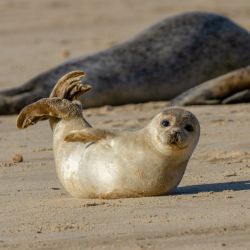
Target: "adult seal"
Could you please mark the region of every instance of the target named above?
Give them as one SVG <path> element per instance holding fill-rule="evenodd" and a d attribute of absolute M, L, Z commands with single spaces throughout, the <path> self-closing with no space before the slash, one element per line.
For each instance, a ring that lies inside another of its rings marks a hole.
<path fill-rule="evenodd" d="M 18 116 L 17 123 L 18 128 L 25 128 L 41 120 L 49 119 L 53 132 L 53 146 L 56 169 L 60 180 L 67 191 L 74 197 L 87 198 L 113 198 L 147 196 L 167 194 L 173 191 L 181 180 L 190 157 L 198 142 L 200 131 L 199 122 L 193 114 L 180 108 L 173 108 L 167 109 L 155 116 L 147 126 L 137 131 L 116 131 L 93 128 L 83 116 L 80 102 L 76 101 L 79 96 L 89 90 L 91 86 L 81 83 L 80 79 L 84 73 L 80 71 L 73 71 L 61 78 L 48 98 L 42 99 L 24 108 Z"/>
<path fill-rule="evenodd" d="M 20 112 L 21 108 L 43 97 L 48 96 L 55 83 L 60 76 L 72 70 L 84 70 L 87 74 L 87 81 L 93 84 L 93 91 L 80 100 L 85 107 L 107 105 L 118 105 L 122 104 L 171 99 L 191 88 L 206 81 L 236 69 L 250 65 L 250 34 L 226 17 L 214 14 L 201 12 L 192 12 L 167 18 L 147 29 L 133 38 L 114 47 L 89 56 L 79 58 L 66 62 L 35 77 L 20 87 L 0 92 L 0 114 L 8 114 Z"/>

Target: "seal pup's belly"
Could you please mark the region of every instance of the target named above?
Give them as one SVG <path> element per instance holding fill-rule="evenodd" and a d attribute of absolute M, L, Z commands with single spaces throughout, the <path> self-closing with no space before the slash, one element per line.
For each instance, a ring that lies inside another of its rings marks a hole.
<path fill-rule="evenodd" d="M 156 154 L 141 152 L 143 156 L 139 157 L 141 149 L 129 150 L 130 153 L 124 152 L 124 146 L 119 145 L 119 140 L 113 141 L 111 140 L 110 144 L 92 143 L 93 144 L 74 143 L 74 148 L 72 148 L 73 144 L 64 144 L 55 156 L 58 175 L 65 188 L 72 196 L 90 198 L 107 198 L 130 197 L 134 197 L 150 195 L 158 195 L 172 191 L 179 183 L 185 171 L 186 163 L 176 165 L 168 159 L 164 160 Z"/>

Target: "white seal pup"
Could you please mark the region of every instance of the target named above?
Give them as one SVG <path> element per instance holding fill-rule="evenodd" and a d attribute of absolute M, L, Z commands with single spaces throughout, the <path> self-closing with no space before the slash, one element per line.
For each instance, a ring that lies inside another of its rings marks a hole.
<path fill-rule="evenodd" d="M 24 128 L 35 123 L 40 120 L 49 119 L 53 132 L 53 146 L 56 169 L 60 180 L 64 187 L 72 196 L 82 198 L 114 198 L 148 196 L 167 194 L 173 191 L 182 179 L 188 162 L 199 140 L 200 128 L 197 118 L 191 113 L 179 108 L 169 108 L 155 116 L 147 126 L 137 131 L 114 131 L 94 128 L 83 118 L 81 104 L 76 99 L 91 88 L 88 84 L 82 84 L 80 80 L 84 74 L 80 70 L 69 73 L 60 79 L 49 97 L 38 101 L 25 107 L 20 113 L 17 120 L 17 128 Z"/>

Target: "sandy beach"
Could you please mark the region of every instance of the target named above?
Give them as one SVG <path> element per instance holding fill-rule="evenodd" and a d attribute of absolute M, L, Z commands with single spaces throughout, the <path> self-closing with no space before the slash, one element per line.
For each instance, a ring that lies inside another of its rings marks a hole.
<path fill-rule="evenodd" d="M 16 128 L 16 116 L 0 116 L 0 249 L 225 249 L 250 249 L 250 137 L 249 133 L 250 123 L 250 104 L 237 104 L 239 105 L 202 106 L 188 107 L 198 118 L 201 124 L 201 139 L 188 165 L 187 170 L 182 181 L 174 194 L 167 196 L 127 199 L 105 200 L 77 199 L 70 196 L 60 184 L 55 171 L 52 148 L 52 135 L 47 121 L 21 131 Z M 21 0 L 1 0 L 0 5 L 0 87 L 5 88 L 19 85 L 37 74 L 62 62 L 66 59 L 74 58 L 81 55 L 87 55 L 112 46 L 131 37 L 148 26 L 168 16 L 187 11 L 198 10 L 211 11 L 228 16 L 250 31 L 250 4 L 248 0 L 229 1 L 199 0 L 181 1 L 159 0 L 94 0 L 90 1 L 82 0 L 45 0 L 41 1 Z M 108 106 L 83 110 L 85 115 L 95 127 L 123 129 L 134 129 L 143 127 L 156 114 L 166 107 L 166 102 L 148 102 L 150 103 L 112 107 Z M 17 153 L 23 155 L 23 163 L 13 163 L 12 157 Z"/>

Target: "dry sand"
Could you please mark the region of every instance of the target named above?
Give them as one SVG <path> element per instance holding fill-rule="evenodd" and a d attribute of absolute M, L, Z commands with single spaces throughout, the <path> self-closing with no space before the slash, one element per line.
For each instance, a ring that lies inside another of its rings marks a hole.
<path fill-rule="evenodd" d="M 51 132 L 46 121 L 24 131 L 18 131 L 15 126 L 16 115 L 0 117 L 0 249 L 193 249 L 250 249 L 250 137 L 249 133 L 250 123 L 250 104 L 224 106 L 202 106 L 187 108 L 198 116 L 202 129 L 200 142 L 188 166 L 185 176 L 175 194 L 167 196 L 132 199 L 104 200 L 81 200 L 70 197 L 60 184 L 56 176 L 51 146 L 52 142 Z M 229 16 L 250 31 L 250 0 L 194 1 L 108 0 L 74 1 L 60 0 L 0 0 L 0 87 L 5 87 L 18 85 L 36 74 L 61 62 L 67 57 L 73 57 L 94 52 L 111 46 L 131 36 L 142 29 L 166 16 L 189 10 L 202 10 L 215 11 Z M 155 114 L 164 108 L 164 101 L 144 104 L 89 109 L 85 111 L 88 118 L 96 127 L 139 128 L 146 124 Z M 12 157 L 17 153 L 22 154 L 25 160 L 21 163 L 12 163 Z"/>

